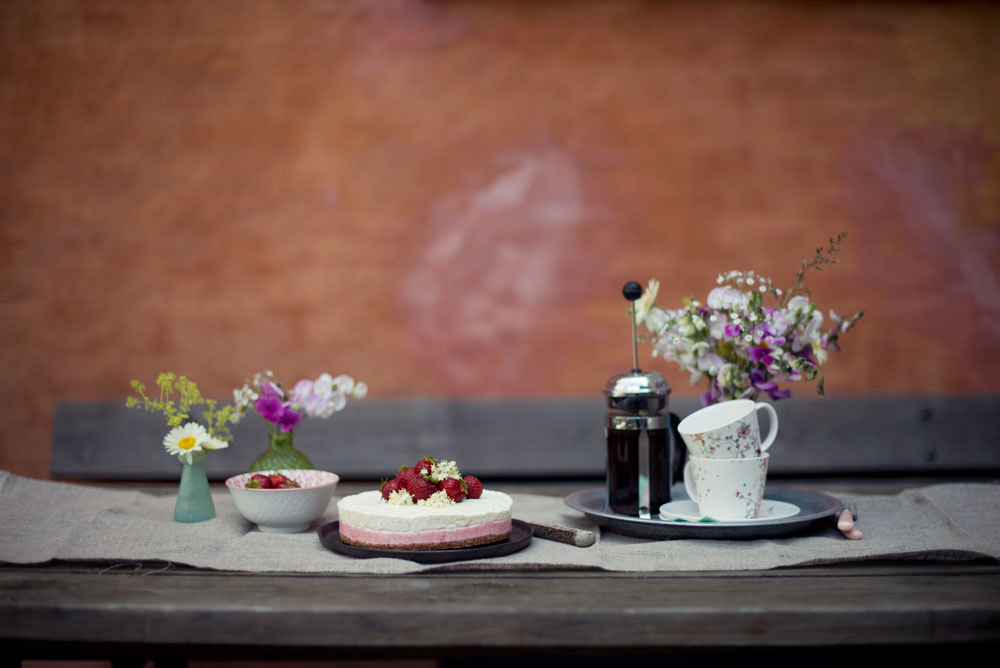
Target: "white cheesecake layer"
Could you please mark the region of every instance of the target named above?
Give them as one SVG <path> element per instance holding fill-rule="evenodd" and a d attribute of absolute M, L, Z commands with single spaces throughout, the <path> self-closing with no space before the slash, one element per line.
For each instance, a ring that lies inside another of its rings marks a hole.
<path fill-rule="evenodd" d="M 457 529 L 489 522 L 509 521 L 511 517 L 512 498 L 501 492 L 486 490 L 479 499 L 469 499 L 441 508 L 412 505 L 401 506 L 384 503 L 380 491 L 369 491 L 345 497 L 338 502 L 339 520 L 344 523 L 377 531 L 413 532 Z"/>

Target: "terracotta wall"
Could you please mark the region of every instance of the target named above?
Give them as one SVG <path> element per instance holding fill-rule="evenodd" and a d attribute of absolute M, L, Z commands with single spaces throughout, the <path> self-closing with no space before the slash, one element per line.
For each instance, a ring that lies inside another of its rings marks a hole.
<path fill-rule="evenodd" d="M 719 270 L 752 268 L 787 284 L 799 262 L 832 234 L 849 232 L 842 263 L 811 281 L 820 307 L 869 312 L 826 368 L 829 395 L 1000 393 L 1000 157 L 1000 7 L 986 3 L 285 1 L 17 2 L 0 3 L 0 469 L 47 476 L 54 402 L 61 399 L 122 399 L 133 376 L 150 380 L 163 368 L 187 373 L 220 397 L 260 367 L 272 368 L 288 379 L 345 371 L 369 382 L 372 397 L 594 395 L 610 373 L 629 367 L 628 327 L 620 287 L 627 279 L 661 278 L 661 304 L 706 294 Z M 679 394 L 695 394 L 678 368 L 655 360 Z"/>

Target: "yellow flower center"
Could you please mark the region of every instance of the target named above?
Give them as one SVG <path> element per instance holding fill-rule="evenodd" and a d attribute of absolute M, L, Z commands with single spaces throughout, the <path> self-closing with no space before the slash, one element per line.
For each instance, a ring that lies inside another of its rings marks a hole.
<path fill-rule="evenodd" d="M 178 447 L 182 449 L 186 450 L 190 449 L 194 447 L 196 443 L 196 438 L 189 436 L 181 439 L 178 443 Z"/>

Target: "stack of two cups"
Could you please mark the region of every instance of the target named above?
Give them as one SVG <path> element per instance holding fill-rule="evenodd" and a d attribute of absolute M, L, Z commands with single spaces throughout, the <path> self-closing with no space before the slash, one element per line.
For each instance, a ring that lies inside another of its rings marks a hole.
<path fill-rule="evenodd" d="M 683 474 L 685 488 L 692 501 L 696 503 L 700 515 L 722 521 L 738 521 L 758 518 L 765 487 L 769 455 L 767 451 L 775 439 L 778 423 L 777 415 L 772 405 L 745 399 L 738 399 L 711 405 L 693 413 L 680 422 L 678 430 L 690 453 Z M 769 414 L 769 432 L 762 441 L 757 414 L 762 409 Z"/>

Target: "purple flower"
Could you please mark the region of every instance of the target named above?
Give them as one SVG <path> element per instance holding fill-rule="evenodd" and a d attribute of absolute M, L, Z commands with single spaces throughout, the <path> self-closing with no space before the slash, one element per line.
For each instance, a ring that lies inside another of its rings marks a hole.
<path fill-rule="evenodd" d="M 737 337 L 740 333 L 740 328 L 737 324 L 733 323 L 727 323 L 724 328 L 725 336 L 731 338 Z"/>
<path fill-rule="evenodd" d="M 269 396 L 260 396 L 253 404 L 258 414 L 263 418 L 271 422 L 278 422 L 285 410 L 284 406 L 279 398 L 273 395 Z M 265 389 L 262 385 L 262 391 Z"/>
<path fill-rule="evenodd" d="M 766 346 L 750 346 L 749 349 L 750 358 L 752 362 L 757 363 L 764 362 L 764 364 L 770 364 L 773 359 L 769 354 L 772 352 L 770 348 Z"/>
<path fill-rule="evenodd" d="M 302 419 L 301 414 L 289 408 L 285 407 L 283 412 L 277 421 L 283 432 L 288 432 L 292 431 L 301 423 Z"/>
<path fill-rule="evenodd" d="M 781 399 L 785 399 L 791 396 L 791 390 L 777 390 L 777 382 L 773 379 L 768 379 L 766 371 L 756 368 L 751 371 L 751 380 L 754 386 L 760 390 L 768 392 L 771 398 L 776 401 Z"/>
<path fill-rule="evenodd" d="M 759 368 L 755 368 L 751 370 L 751 381 L 755 387 L 762 390 L 769 391 L 776 389 L 777 383 L 773 380 L 769 380 L 765 371 Z"/>
<path fill-rule="evenodd" d="M 722 398 L 723 394 L 717 382 L 713 380 L 709 387 L 700 397 L 700 399 L 702 406 L 707 406 L 716 403 Z"/>
<path fill-rule="evenodd" d="M 281 399 L 283 395 L 279 387 L 275 384 L 269 381 L 261 382 L 261 397 L 271 399 Z"/>

